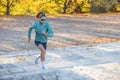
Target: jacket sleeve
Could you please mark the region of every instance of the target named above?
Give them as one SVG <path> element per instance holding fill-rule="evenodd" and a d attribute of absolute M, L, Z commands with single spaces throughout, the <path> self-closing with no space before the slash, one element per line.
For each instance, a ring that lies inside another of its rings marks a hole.
<path fill-rule="evenodd" d="M 28 31 L 28 37 L 31 37 L 32 30 L 33 30 L 35 26 L 35 22 L 33 23 L 32 24 L 29 28 Z"/>
<path fill-rule="evenodd" d="M 47 35 L 49 37 L 53 37 L 54 34 L 52 28 L 50 24 L 48 23 Z"/>

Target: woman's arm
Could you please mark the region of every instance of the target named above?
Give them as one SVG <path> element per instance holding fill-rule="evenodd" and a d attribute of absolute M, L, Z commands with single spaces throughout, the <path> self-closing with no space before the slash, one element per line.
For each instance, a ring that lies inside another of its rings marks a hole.
<path fill-rule="evenodd" d="M 32 31 L 34 28 L 35 23 L 33 23 L 28 30 L 28 41 L 29 43 L 31 39 L 31 35 Z"/>
<path fill-rule="evenodd" d="M 48 25 L 47 34 L 46 34 L 48 37 L 52 37 L 54 34 L 51 26 L 48 22 Z"/>

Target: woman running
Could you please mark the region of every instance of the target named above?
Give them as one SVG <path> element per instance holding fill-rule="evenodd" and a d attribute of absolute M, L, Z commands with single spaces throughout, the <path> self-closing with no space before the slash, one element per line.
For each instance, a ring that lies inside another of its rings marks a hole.
<path fill-rule="evenodd" d="M 30 42 L 31 38 L 31 33 L 34 28 L 36 34 L 35 37 L 35 41 L 34 41 L 36 46 L 37 46 L 41 53 L 40 52 L 40 56 L 38 56 L 35 60 L 35 64 L 39 64 L 38 63 L 39 58 L 41 61 L 41 68 L 44 69 L 45 69 L 46 65 L 45 67 L 45 56 L 46 52 L 47 44 L 48 37 L 52 37 L 53 35 L 53 31 L 51 26 L 47 20 L 46 22 L 46 16 L 43 12 L 39 12 L 36 16 L 37 21 L 33 22 L 28 31 L 28 42 Z"/>

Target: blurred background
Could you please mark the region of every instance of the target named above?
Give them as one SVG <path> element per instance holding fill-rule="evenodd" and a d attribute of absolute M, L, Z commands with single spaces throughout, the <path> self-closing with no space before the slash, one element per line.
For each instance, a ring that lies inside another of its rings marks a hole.
<path fill-rule="evenodd" d="M 52 14 L 61 14 L 61 13 L 65 14 L 68 13 L 66 14 L 79 13 L 99 13 L 116 12 L 120 12 L 120 0 L 0 0 L 0 15 L 34 15 L 38 12 L 40 11 L 44 11 L 45 13 Z"/>

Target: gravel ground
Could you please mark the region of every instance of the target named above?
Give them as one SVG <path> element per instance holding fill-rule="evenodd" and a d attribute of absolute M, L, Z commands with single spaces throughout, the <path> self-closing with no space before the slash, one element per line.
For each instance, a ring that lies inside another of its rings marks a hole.
<path fill-rule="evenodd" d="M 85 15 L 67 16 L 48 16 L 48 20 L 51 24 L 55 33 L 55 34 L 53 38 L 49 38 L 48 45 L 48 49 L 53 48 L 71 46 L 80 46 L 87 45 L 104 43 L 111 42 L 119 42 L 120 40 L 120 15 L 115 15 Z M 37 49 L 35 45 L 34 44 L 34 30 L 32 33 L 32 40 L 30 44 L 28 44 L 27 39 L 27 32 L 29 27 L 34 20 L 35 20 L 34 17 L 26 16 L 0 16 L 0 54 L 3 54 L 11 52 L 24 51 L 31 50 L 35 50 Z"/>

